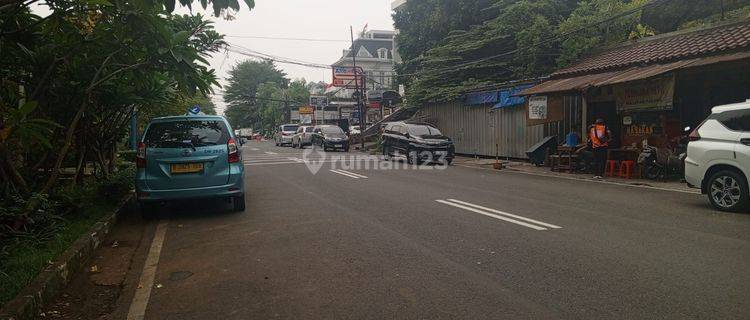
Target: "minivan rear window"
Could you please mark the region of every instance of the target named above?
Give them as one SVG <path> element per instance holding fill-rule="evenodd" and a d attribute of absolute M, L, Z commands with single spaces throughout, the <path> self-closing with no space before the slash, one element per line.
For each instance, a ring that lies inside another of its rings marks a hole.
<path fill-rule="evenodd" d="M 284 126 L 282 126 L 282 131 L 296 131 L 298 128 L 298 126 L 288 125 Z"/>
<path fill-rule="evenodd" d="M 215 120 L 186 120 L 182 121 L 158 122 L 151 124 L 145 135 L 144 142 L 148 147 L 157 148 L 172 148 L 195 147 L 218 145 L 222 145 L 227 143 L 229 138 L 229 132 L 224 122 Z"/>
<path fill-rule="evenodd" d="M 332 134 L 337 134 L 344 133 L 342 129 L 339 127 L 322 127 L 321 129 L 323 133 Z"/>

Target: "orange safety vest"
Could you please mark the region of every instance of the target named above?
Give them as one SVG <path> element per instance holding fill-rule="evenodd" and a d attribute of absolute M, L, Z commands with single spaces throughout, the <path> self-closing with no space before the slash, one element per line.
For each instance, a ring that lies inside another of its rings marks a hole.
<path fill-rule="evenodd" d="M 590 129 L 589 138 L 592 143 L 592 148 L 608 147 L 608 139 L 601 140 L 608 135 L 607 131 L 607 127 L 605 125 L 597 124 Z"/>

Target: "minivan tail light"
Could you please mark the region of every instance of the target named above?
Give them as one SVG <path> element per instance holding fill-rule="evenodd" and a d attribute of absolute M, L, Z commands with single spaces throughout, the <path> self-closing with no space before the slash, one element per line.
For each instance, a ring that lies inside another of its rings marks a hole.
<path fill-rule="evenodd" d="M 146 168 L 146 147 L 145 143 L 141 142 L 139 142 L 137 147 L 136 156 L 136 164 L 137 168 Z"/>
<path fill-rule="evenodd" d="M 694 129 L 691 132 L 688 136 L 689 141 L 696 141 L 700 140 L 701 137 L 698 131 L 708 119 L 707 119 L 702 122 Z"/>
<path fill-rule="evenodd" d="M 239 149 L 234 139 L 230 138 L 227 143 L 228 151 L 228 162 L 231 163 L 236 163 L 240 161 L 239 153 Z"/>

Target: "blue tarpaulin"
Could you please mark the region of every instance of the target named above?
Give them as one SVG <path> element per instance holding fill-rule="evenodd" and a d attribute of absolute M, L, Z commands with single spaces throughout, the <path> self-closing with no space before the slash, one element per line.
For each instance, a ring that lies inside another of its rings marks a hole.
<path fill-rule="evenodd" d="M 490 92 L 479 92 L 466 94 L 465 103 L 469 105 L 476 105 L 490 103 L 494 103 L 498 101 L 498 91 L 492 91 Z"/>
<path fill-rule="evenodd" d="M 522 96 L 515 96 L 523 90 L 524 90 L 533 86 L 531 83 L 526 85 L 521 85 L 507 89 L 499 91 L 499 97 L 498 102 L 494 105 L 492 109 L 497 109 L 512 106 L 523 104 L 525 102 L 525 98 Z"/>

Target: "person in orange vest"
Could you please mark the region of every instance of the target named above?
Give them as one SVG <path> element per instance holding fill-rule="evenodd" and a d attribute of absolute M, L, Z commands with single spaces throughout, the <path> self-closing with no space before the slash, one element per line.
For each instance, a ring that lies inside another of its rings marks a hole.
<path fill-rule="evenodd" d="M 607 149 L 609 145 L 611 134 L 603 119 L 600 118 L 595 121 L 595 124 L 589 127 L 589 143 L 594 156 L 594 179 L 602 179 L 604 174 L 607 155 Z"/>

